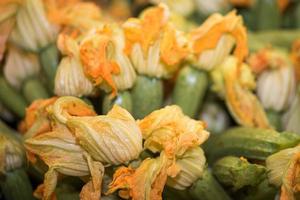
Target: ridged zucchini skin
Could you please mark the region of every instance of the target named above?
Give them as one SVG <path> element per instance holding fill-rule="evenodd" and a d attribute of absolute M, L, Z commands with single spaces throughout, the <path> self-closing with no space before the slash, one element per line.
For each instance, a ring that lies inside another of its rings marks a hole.
<path fill-rule="evenodd" d="M 212 174 L 209 169 L 205 169 L 205 170 L 201 179 L 200 179 L 191 186 L 192 187 L 188 189 L 188 192 L 194 200 L 231 200 L 231 198 L 217 181 Z"/>
<path fill-rule="evenodd" d="M 281 16 L 280 11 L 277 4 L 277 1 L 271 0 L 259 0 L 257 1 L 256 2 L 253 11 L 253 15 L 255 16 L 256 26 L 256 30 L 270 30 L 279 29 L 281 22 Z"/>
<path fill-rule="evenodd" d="M 1 188 L 1 190 L 6 200 L 34 200 L 32 187 L 28 177 L 24 169 L 20 168 L 21 169 L 16 169 L 10 172 L 7 172 L 4 177 L 2 177 L 0 182 Z"/>
<path fill-rule="evenodd" d="M 214 164 L 213 169 L 213 173 L 216 177 L 219 182 L 220 183 L 225 187 L 226 187 L 234 191 L 236 191 L 247 186 L 257 186 L 262 180 L 266 178 L 266 169 L 263 165 L 253 164 L 249 163 L 246 159 L 244 159 L 237 157 L 231 156 L 227 156 L 220 159 L 216 162 Z"/>
<path fill-rule="evenodd" d="M 123 92 L 118 92 L 117 96 L 111 100 L 108 94 L 104 97 L 102 105 L 102 111 L 104 114 L 108 113 L 115 104 L 120 106 L 125 109 L 129 112 L 132 113 L 132 99 L 131 95 L 129 91 L 121 91 Z"/>
<path fill-rule="evenodd" d="M 264 160 L 270 155 L 282 149 L 288 148 L 297 145 L 300 141 L 300 135 L 294 133 L 288 132 L 284 132 L 280 133 L 270 129 L 265 129 L 245 127 L 235 127 L 237 128 L 232 128 L 221 134 L 211 139 L 206 147 L 207 156 L 210 162 L 214 161 L 218 158 L 231 155 L 234 156 L 242 156 L 247 158 L 260 160 Z"/>
<path fill-rule="evenodd" d="M 208 77 L 206 72 L 197 69 L 190 66 L 184 66 L 186 67 L 182 68 L 176 80 L 175 89 L 174 87 L 173 96 L 173 103 L 181 107 L 181 108 L 185 114 L 191 117 L 195 117 L 203 101 L 204 96 L 208 85 Z"/>
<path fill-rule="evenodd" d="M 163 101 L 163 87 L 162 80 L 155 78 L 139 75 L 137 78 L 136 82 L 131 92 L 132 98 L 133 112 L 133 116 L 137 119 L 141 119 L 152 112 L 153 111 L 162 107 Z"/>
<path fill-rule="evenodd" d="M 8 83 L 2 75 L 0 75 L 0 101 L 10 110 L 18 116 L 18 117 L 23 118 L 25 114 L 25 110 L 27 105 L 26 101 L 23 96 L 13 89 Z"/>

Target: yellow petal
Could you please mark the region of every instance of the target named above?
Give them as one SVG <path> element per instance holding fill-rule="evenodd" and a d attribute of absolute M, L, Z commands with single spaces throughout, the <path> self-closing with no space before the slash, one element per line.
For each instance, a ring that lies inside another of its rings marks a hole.
<path fill-rule="evenodd" d="M 224 17 L 219 14 L 214 14 L 207 19 L 199 28 L 195 30 L 190 33 L 190 45 L 192 52 L 196 54 L 196 55 L 200 55 L 204 50 L 214 49 L 217 45 L 220 38 L 225 34 L 230 34 L 235 38 L 236 46 L 234 51 L 234 55 L 238 58 L 239 65 L 244 59 L 248 53 L 247 38 L 246 29 L 243 25 L 242 18 L 236 15 L 236 11 L 232 11 L 225 16 Z"/>

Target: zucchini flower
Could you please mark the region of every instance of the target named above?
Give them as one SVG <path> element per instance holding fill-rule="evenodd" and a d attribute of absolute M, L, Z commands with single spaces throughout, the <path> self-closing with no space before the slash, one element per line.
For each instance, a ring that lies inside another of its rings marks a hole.
<path fill-rule="evenodd" d="M 177 1 L 171 0 L 151 0 L 149 1 L 155 4 L 158 4 L 163 3 L 167 5 L 170 9 L 173 12 L 181 16 L 187 17 L 192 14 L 195 10 L 195 2 L 192 0 L 175 0 Z"/>
<path fill-rule="evenodd" d="M 225 100 L 230 112 L 238 124 L 246 126 L 254 127 L 269 128 L 269 123 L 264 110 L 257 98 L 251 91 L 255 88 L 255 84 L 254 77 L 248 65 L 244 64 L 238 66 L 238 59 L 232 56 L 224 61 L 220 67 L 220 71 L 213 72 L 219 76 L 213 75 L 213 80 L 215 84 L 214 89 L 218 89 L 225 96 Z"/>
<path fill-rule="evenodd" d="M 278 112 L 287 109 L 291 103 L 295 95 L 296 91 L 296 82 L 295 78 L 294 69 L 289 59 L 287 54 L 283 51 L 275 49 L 266 48 L 261 50 L 254 54 L 250 56 L 249 60 L 249 64 L 253 71 L 258 74 L 257 87 L 257 94 L 265 109 L 270 109 Z"/>
<path fill-rule="evenodd" d="M 146 158 L 137 169 L 122 167 L 116 171 L 108 193 L 121 189 L 119 193 L 120 197 L 131 197 L 135 200 L 161 199 L 161 194 L 169 176 L 169 184 L 173 187 L 180 189 L 184 189 L 189 186 L 197 179 L 201 177 L 203 168 L 205 162 L 205 158 L 199 159 L 204 154 L 198 146 L 204 142 L 210 134 L 204 130 L 204 123 L 194 120 L 184 115 L 179 107 L 175 106 L 168 106 L 162 109 L 153 112 L 138 122 L 145 142 L 144 147 L 154 153 L 160 153 L 160 156 L 156 158 Z M 193 166 L 196 162 L 197 167 Z M 192 165 L 192 160 L 195 162 Z M 198 157 L 196 160 L 194 156 Z"/>
<path fill-rule="evenodd" d="M 255 1 L 256 0 L 229 0 L 232 5 L 238 7 L 248 8 L 254 5 Z"/>
<path fill-rule="evenodd" d="M 117 94 L 117 90 L 125 90 L 131 88 L 135 82 L 136 76 L 135 72 L 127 55 L 123 52 L 125 47 L 125 40 L 123 32 L 117 25 L 114 24 L 110 25 L 106 25 L 102 28 L 98 29 L 93 29 L 82 41 L 80 45 L 80 58 L 83 65 L 83 69 L 86 76 L 96 85 L 100 85 L 100 87 L 105 88 L 110 87 L 112 92 L 110 96 L 114 96 Z"/>
<path fill-rule="evenodd" d="M 19 8 L 17 12 L 16 19 L 16 25 L 13 30 L 11 34 L 10 39 L 16 44 L 27 50 L 32 51 L 39 52 L 43 48 L 47 47 L 47 46 L 55 41 L 57 35 L 58 29 L 55 25 L 51 24 L 47 18 L 44 6 L 43 1 L 28 0 L 24 0 Z"/>
<path fill-rule="evenodd" d="M 60 62 L 55 77 L 55 86 L 54 93 L 60 96 L 65 96 L 69 95 L 74 96 L 87 96 L 93 94 L 94 88 L 92 82 L 86 77 L 84 73 L 82 64 L 80 60 L 79 49 L 79 45 L 77 41 L 71 37 L 66 35 L 62 34 L 58 38 L 58 47 L 61 52 L 64 56 Z"/>
<path fill-rule="evenodd" d="M 207 70 L 211 70 L 223 62 L 228 55 L 230 54 L 233 47 L 235 44 L 234 54 L 237 58 L 240 65 L 248 53 L 248 50 L 246 28 L 244 27 L 242 17 L 237 15 L 236 11 L 232 11 L 225 16 L 221 16 L 220 14 L 214 14 L 209 17 L 200 27 L 192 31 L 189 35 L 189 45 L 190 51 L 194 54 L 197 65 L 198 68 Z"/>
<path fill-rule="evenodd" d="M 142 150 L 142 136 L 140 131 L 133 117 L 124 109 L 116 105 L 115 105 L 110 112 L 106 115 L 94 117 L 75 117 L 67 120 L 67 124 L 74 132 L 80 143 L 87 152 L 91 155 L 93 159 L 99 161 L 104 164 L 109 165 L 118 165 L 122 163 L 126 163 L 131 160 L 138 158 L 139 155 Z"/>
<path fill-rule="evenodd" d="M 274 154 L 268 157 L 266 161 L 266 166 L 269 171 L 268 177 L 269 183 L 270 183 L 278 187 L 281 187 L 281 191 L 280 200 L 284 200 L 286 199 L 290 200 L 294 200 L 298 199 L 297 196 L 299 197 L 300 187 L 300 146 L 298 145 L 297 147 L 285 149 Z"/>
<path fill-rule="evenodd" d="M 0 61 L 2 60 L 6 47 L 6 43 L 8 39 L 9 35 L 13 28 L 15 24 L 16 14 L 20 5 L 22 4 L 22 1 L 20 0 L 4 0 L 0 2 L 0 11 L 1 15 L 0 20 Z"/>
<path fill-rule="evenodd" d="M 71 176 L 77 176 L 81 177 L 91 175 L 91 179 L 82 189 L 80 196 L 83 200 L 85 198 L 94 200 L 99 199 L 101 192 L 101 186 L 102 176 L 104 172 L 104 168 L 101 163 L 93 161 L 90 157 L 77 143 L 76 139 L 69 129 L 63 125 L 57 123 L 52 129 L 52 131 L 41 134 L 25 140 L 25 147 L 28 152 L 37 156 L 47 164 L 49 168 L 45 175 L 44 183 L 38 187 L 35 193 L 37 194 L 41 193 L 43 199 L 50 199 L 53 197 L 59 173 Z"/>
<path fill-rule="evenodd" d="M 130 57 L 134 67 L 137 71 L 140 74 L 158 78 L 164 77 L 164 78 L 168 77 L 178 69 L 178 65 L 187 54 L 186 43 L 186 39 L 183 34 L 183 33 L 175 29 L 173 25 L 169 21 L 170 14 L 168 7 L 164 4 L 159 4 L 158 6 L 149 8 L 143 11 L 139 18 L 129 18 L 123 25 L 126 41 L 125 51 Z"/>

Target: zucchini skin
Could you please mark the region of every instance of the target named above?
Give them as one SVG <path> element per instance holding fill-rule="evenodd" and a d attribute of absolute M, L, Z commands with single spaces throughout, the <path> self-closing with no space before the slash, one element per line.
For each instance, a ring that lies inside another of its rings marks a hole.
<path fill-rule="evenodd" d="M 5 106 L 19 117 L 22 118 L 25 116 L 25 110 L 27 106 L 27 105 L 26 101 L 22 95 L 21 95 L 10 86 L 3 76 L 0 75 L 0 100 Z"/>
<path fill-rule="evenodd" d="M 8 172 L 6 173 L 4 178 L 2 179 L 0 183 L 2 192 L 6 200 L 34 200 L 32 187 L 28 177 L 24 169 L 20 168 L 21 169 L 15 169 L 14 171 Z"/>
<path fill-rule="evenodd" d="M 245 127 L 238 127 L 236 128 L 232 128 L 223 133 L 212 138 L 211 139 L 206 147 L 206 151 L 207 155 L 209 161 L 212 162 L 221 157 L 230 155 L 235 156 L 243 156 L 247 158 L 261 160 L 265 160 L 268 156 L 281 150 L 287 148 L 292 147 L 296 145 L 300 142 L 300 135 L 294 133 L 288 132 L 284 132 L 280 133 L 270 129 L 265 129 Z"/>
<path fill-rule="evenodd" d="M 173 103 L 181 107 L 181 108 L 185 114 L 191 117 L 195 117 L 202 104 L 204 96 L 205 95 L 208 84 L 208 77 L 206 72 L 197 69 L 190 66 L 184 66 L 186 67 L 182 68 L 177 78 L 175 86 L 173 93 Z"/>
<path fill-rule="evenodd" d="M 163 87 L 162 80 L 155 78 L 139 75 L 133 88 L 132 87 L 131 96 L 132 94 L 133 116 L 137 119 L 141 119 L 152 112 L 153 111 L 162 107 L 163 101 Z"/>
<path fill-rule="evenodd" d="M 255 16 L 256 26 L 256 30 L 270 30 L 279 29 L 281 22 L 281 16 L 280 11 L 277 5 L 277 2 L 273 0 L 257 0 L 253 10 L 253 15 Z"/>
<path fill-rule="evenodd" d="M 108 113 L 115 104 L 120 106 L 125 109 L 129 112 L 132 113 L 132 97 L 129 91 L 121 91 L 123 92 L 118 92 L 117 96 L 115 98 L 111 99 L 110 99 L 109 95 L 105 95 L 104 99 L 103 100 L 102 107 L 102 111 L 104 114 Z"/>
<path fill-rule="evenodd" d="M 41 81 L 36 77 L 33 77 L 25 80 L 23 85 L 22 90 L 23 95 L 27 101 L 28 102 L 30 103 L 38 99 L 44 99 L 49 98 L 49 95 L 46 89 L 43 85 Z"/>
<path fill-rule="evenodd" d="M 264 166 L 250 163 L 247 160 L 232 156 L 227 156 L 220 159 L 216 162 L 214 164 L 213 169 L 213 173 L 216 177 L 219 182 L 224 186 L 229 187 L 231 190 L 236 191 L 247 186 L 257 186 L 262 180 L 266 178 L 266 169 Z"/>
<path fill-rule="evenodd" d="M 230 196 L 228 195 L 222 187 L 217 181 L 212 174 L 208 169 L 205 169 L 202 178 L 197 181 L 192 187 L 188 189 L 188 192 L 194 200 L 231 200 Z"/>

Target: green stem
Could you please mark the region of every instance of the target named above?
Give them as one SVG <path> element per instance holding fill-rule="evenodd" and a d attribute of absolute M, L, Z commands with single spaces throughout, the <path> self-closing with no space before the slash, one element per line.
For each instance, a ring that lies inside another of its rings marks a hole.
<path fill-rule="evenodd" d="M 3 195 L 4 195 L 5 199 L 10 200 L 21 200 L 19 199 L 26 200 L 34 200 L 32 187 L 27 174 L 26 173 L 24 169 L 20 168 L 15 170 L 11 172 L 6 173 L 4 178 L 0 182 Z"/>
<path fill-rule="evenodd" d="M 174 104 L 180 106 L 185 114 L 191 117 L 195 117 L 203 101 L 204 95 L 205 95 L 208 84 L 208 78 L 206 73 L 204 72 L 189 66 L 187 66 L 182 69 L 181 70 L 177 78 L 174 91 L 173 92 L 173 100 Z"/>
<path fill-rule="evenodd" d="M 273 128 L 275 128 L 275 130 L 279 131 L 283 130 L 282 129 L 281 121 L 282 113 L 272 110 L 266 110 L 266 113 L 269 121 Z"/>
<path fill-rule="evenodd" d="M 115 104 L 120 106 L 127 110 L 127 111 L 131 113 L 132 111 L 132 99 L 131 95 L 129 91 L 121 91 L 123 92 L 118 92 L 118 95 L 112 99 L 111 100 L 110 95 L 106 94 L 103 101 L 102 107 L 102 111 L 104 114 L 108 113 Z"/>
<path fill-rule="evenodd" d="M 157 109 L 161 108 L 163 101 L 163 89 L 162 80 L 155 78 L 148 77 L 139 75 L 137 78 L 136 82 L 132 90 L 132 95 L 133 109 L 133 114 L 135 118 L 140 119 L 144 117 L 153 111 Z"/>
<path fill-rule="evenodd" d="M 34 100 L 41 99 L 49 98 L 48 92 L 47 91 L 44 87 L 41 81 L 37 78 L 30 78 L 26 80 L 25 81 L 23 85 L 22 90 L 23 95 L 28 102 L 30 103 L 34 101 Z"/>
<path fill-rule="evenodd" d="M 59 62 L 59 53 L 55 43 L 53 43 L 43 49 L 42 50 L 39 54 L 40 61 L 43 68 L 43 70 L 47 78 L 48 84 L 48 86 L 51 92 L 53 92 L 54 86 L 54 81 L 58 64 Z"/>
<path fill-rule="evenodd" d="M 7 108 L 13 112 L 19 117 L 23 118 L 25 115 L 25 110 L 27 105 L 25 100 L 22 95 L 21 95 L 10 86 L 3 76 L 0 76 L 0 100 Z"/>
<path fill-rule="evenodd" d="M 222 187 L 216 180 L 212 174 L 208 169 L 206 169 L 203 174 L 202 178 L 197 181 L 192 187 L 188 189 L 189 194 L 191 195 L 194 200 L 229 200 L 231 199 Z"/>

